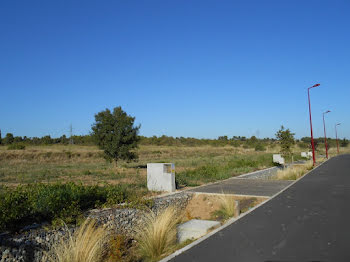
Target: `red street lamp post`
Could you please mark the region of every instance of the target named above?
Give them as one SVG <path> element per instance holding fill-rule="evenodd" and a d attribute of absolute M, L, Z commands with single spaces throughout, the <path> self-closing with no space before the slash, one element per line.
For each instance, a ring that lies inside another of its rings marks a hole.
<path fill-rule="evenodd" d="M 323 113 L 323 119 L 324 131 L 325 141 L 326 157 L 328 160 L 328 151 L 327 140 L 326 135 L 325 120 L 324 115 L 332 111 L 328 110 L 327 111 Z"/>
<path fill-rule="evenodd" d="M 312 152 L 313 160 L 313 164 L 314 166 L 316 162 L 315 157 L 315 149 L 313 135 L 312 123 L 311 110 L 310 95 L 309 90 L 310 92 L 310 89 L 315 87 L 320 86 L 320 84 L 317 84 L 313 85 L 314 86 L 308 88 L 308 94 L 309 110 L 310 122 L 311 138 Z"/>
<path fill-rule="evenodd" d="M 338 141 L 337 130 L 337 126 L 342 124 L 340 123 L 339 123 L 335 125 L 336 138 L 337 148 L 337 152 L 339 155 L 339 146 Z"/>

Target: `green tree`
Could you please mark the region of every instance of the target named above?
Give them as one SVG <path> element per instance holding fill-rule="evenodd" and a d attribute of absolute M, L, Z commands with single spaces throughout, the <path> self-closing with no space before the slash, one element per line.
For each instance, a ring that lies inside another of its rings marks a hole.
<path fill-rule="evenodd" d="M 280 129 L 275 135 L 281 146 L 281 154 L 285 156 L 290 155 L 291 155 L 292 151 L 291 148 L 295 141 L 294 140 L 294 135 L 296 135 L 289 130 L 290 129 L 285 129 L 283 125 L 282 125 Z"/>
<path fill-rule="evenodd" d="M 4 139 L 3 138 L 3 143 L 7 145 L 12 144 L 14 141 L 14 137 L 12 133 L 7 133 Z"/>
<path fill-rule="evenodd" d="M 41 142 L 46 145 L 52 144 L 53 142 L 52 137 L 51 139 L 50 135 L 47 135 L 41 138 Z"/>
<path fill-rule="evenodd" d="M 220 141 L 228 141 L 228 137 L 226 136 L 219 136 L 218 139 Z"/>
<path fill-rule="evenodd" d="M 139 141 L 138 132 L 141 126 L 134 126 L 135 117 L 130 117 L 127 113 L 123 111 L 121 107 L 115 107 L 112 112 L 108 109 L 100 112 L 95 115 L 95 122 L 92 127 L 93 135 L 96 142 L 100 148 L 104 150 L 105 157 L 110 161 L 114 160 L 116 164 L 119 159 L 130 161 L 137 158 L 137 154 L 131 150 L 136 148 Z"/>

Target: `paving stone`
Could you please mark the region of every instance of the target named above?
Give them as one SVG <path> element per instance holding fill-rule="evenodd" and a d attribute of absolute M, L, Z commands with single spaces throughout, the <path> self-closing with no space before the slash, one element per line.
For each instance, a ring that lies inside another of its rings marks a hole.
<path fill-rule="evenodd" d="M 221 226 L 220 222 L 216 221 L 204 220 L 193 219 L 180 225 L 177 228 L 178 233 L 177 234 L 178 242 L 181 243 L 189 239 L 196 239 L 201 237 L 207 234 L 208 230 L 214 228 Z"/>

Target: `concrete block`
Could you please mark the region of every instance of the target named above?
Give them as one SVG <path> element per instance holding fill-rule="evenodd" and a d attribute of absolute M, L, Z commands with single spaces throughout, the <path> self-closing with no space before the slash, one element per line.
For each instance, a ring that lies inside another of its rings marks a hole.
<path fill-rule="evenodd" d="M 147 166 L 147 184 L 148 190 L 155 191 L 160 191 L 173 192 L 176 190 L 175 181 L 175 165 L 172 163 L 148 163 Z"/>
<path fill-rule="evenodd" d="M 219 221 L 201 220 L 193 219 L 189 221 L 182 224 L 177 227 L 177 238 L 179 243 L 181 243 L 189 239 L 196 239 L 201 237 L 207 234 L 209 229 L 212 229 L 220 226 L 221 225 Z"/>
<path fill-rule="evenodd" d="M 313 153 L 312 152 L 308 152 L 308 156 L 311 157 L 313 156 Z"/>
<path fill-rule="evenodd" d="M 306 152 L 301 152 L 301 157 L 308 158 L 308 153 Z"/>
<path fill-rule="evenodd" d="M 273 162 L 276 163 L 281 164 L 279 165 L 284 165 L 285 163 L 285 161 L 283 157 L 279 154 L 273 154 Z"/>

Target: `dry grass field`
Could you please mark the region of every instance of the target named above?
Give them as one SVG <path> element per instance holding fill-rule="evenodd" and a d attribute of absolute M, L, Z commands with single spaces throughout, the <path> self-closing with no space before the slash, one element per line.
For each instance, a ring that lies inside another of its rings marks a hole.
<path fill-rule="evenodd" d="M 187 179 L 188 185 L 195 185 L 213 181 L 272 166 L 271 154 L 279 151 L 278 145 L 261 152 L 257 152 L 253 149 L 229 146 L 222 147 L 206 146 L 191 147 L 185 146 L 140 146 L 137 151 L 139 157 L 137 161 L 128 163 L 124 161 L 120 161 L 117 166 L 106 161 L 103 157 L 103 152 L 94 146 L 62 145 L 50 145 L 48 146 L 27 146 L 25 150 L 9 150 L 4 146 L 0 146 L 0 185 L 15 186 L 21 184 L 63 182 L 73 181 L 89 185 L 94 184 L 130 184 L 140 187 L 145 187 L 146 181 L 146 164 L 152 162 L 175 162 L 177 176 L 182 179 Z M 295 146 L 295 158 L 299 157 L 301 149 Z M 330 156 L 336 155 L 336 148 L 330 148 Z M 340 148 L 341 153 L 349 152 L 349 148 Z"/>
<path fill-rule="evenodd" d="M 211 165 L 224 165 L 235 160 L 240 159 L 253 160 L 263 156 L 269 156 L 272 151 L 260 152 L 255 152 L 254 149 L 246 149 L 227 146 L 223 147 L 204 146 L 196 147 L 152 146 L 141 146 L 138 150 L 139 159 L 135 162 L 128 163 L 121 161 L 117 165 L 107 162 L 103 157 L 103 152 L 96 147 L 92 146 L 64 145 L 54 145 L 50 146 L 27 146 L 25 150 L 9 150 L 4 146 L 0 146 L 0 185 L 15 186 L 21 184 L 34 183 L 39 182 L 48 183 L 60 181 L 65 182 L 72 181 L 87 184 L 105 183 L 114 184 L 126 183 L 129 184 L 145 184 L 146 174 L 146 164 L 152 162 L 174 162 L 176 165 L 176 172 L 177 174 Z M 271 161 L 262 161 L 253 167 L 248 165 L 232 171 L 236 174 L 244 172 L 267 167 L 272 165 Z"/>

